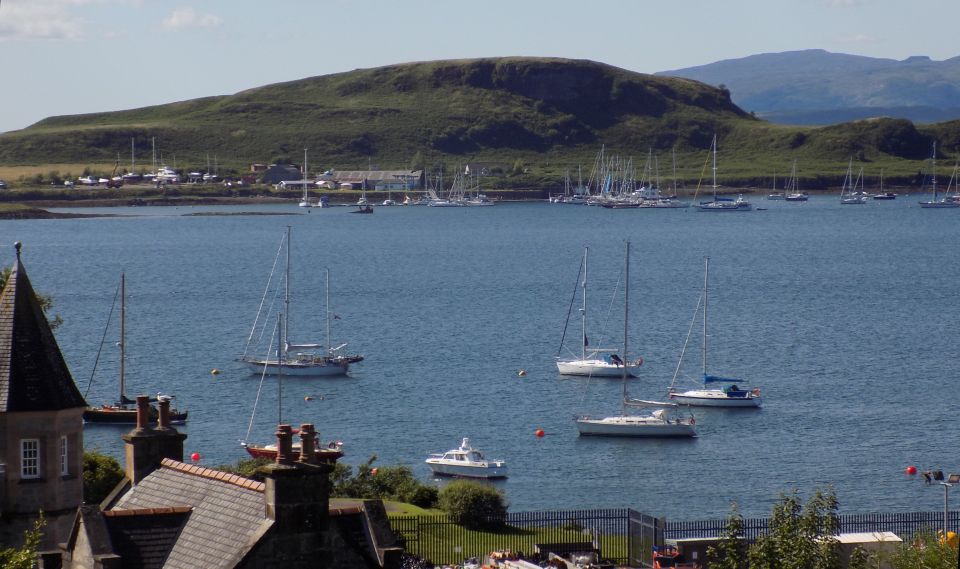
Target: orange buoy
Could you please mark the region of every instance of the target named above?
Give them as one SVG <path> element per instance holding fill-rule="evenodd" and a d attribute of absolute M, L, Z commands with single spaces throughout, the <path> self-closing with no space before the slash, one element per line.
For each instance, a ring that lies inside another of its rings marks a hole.
<path fill-rule="evenodd" d="M 199 461 L 201 457 L 200 453 L 196 452 L 195 452 L 190 455 L 191 460 L 195 462 Z"/>
<path fill-rule="evenodd" d="M 543 429 L 537 429 L 535 432 L 535 436 L 539 438 L 541 438 L 545 436 L 545 433 Z"/>
<path fill-rule="evenodd" d="M 914 475 L 917 473 L 917 469 L 915 466 L 911 465 L 905 469 L 906 474 L 910 475 Z"/>

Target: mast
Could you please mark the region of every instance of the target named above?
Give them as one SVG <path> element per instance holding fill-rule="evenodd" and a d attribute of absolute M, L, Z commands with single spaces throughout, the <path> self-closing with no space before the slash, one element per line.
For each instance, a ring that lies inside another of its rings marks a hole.
<path fill-rule="evenodd" d="M 132 175 L 135 171 L 135 139 L 133 136 L 131 139 L 131 168 L 130 172 Z"/>
<path fill-rule="evenodd" d="M 582 288 L 582 306 L 581 310 L 582 324 L 582 335 L 581 342 L 582 354 L 581 359 L 586 361 L 586 349 L 588 340 L 586 331 L 587 309 L 587 272 L 588 252 L 589 248 L 585 246 L 583 260 L 584 274 L 581 286 Z"/>
<path fill-rule="evenodd" d="M 717 168 L 716 164 L 717 142 L 716 133 L 713 138 L 713 154 L 712 174 L 713 176 L 712 183 L 714 198 L 715 202 L 717 198 L 717 189 L 716 176 Z"/>
<path fill-rule="evenodd" d="M 703 370 L 704 380 L 707 375 L 707 323 L 708 301 L 708 286 L 709 264 L 709 257 L 704 257 L 705 263 L 704 285 L 703 302 L 704 311 L 703 324 L 703 341 L 702 352 Z"/>
<path fill-rule="evenodd" d="M 120 397 L 118 406 L 122 407 L 126 405 L 125 386 L 125 274 L 121 273 L 121 299 L 120 322 L 120 338 L 119 345 L 120 349 L 119 368 L 119 385 Z"/>
<path fill-rule="evenodd" d="M 325 310 L 326 328 L 326 342 L 328 355 L 332 355 L 331 348 L 332 350 L 331 337 L 330 309 L 329 284 L 329 268 L 325 268 L 325 302 L 326 306 Z"/>
<path fill-rule="evenodd" d="M 622 375 L 622 408 L 621 415 L 626 415 L 627 387 L 627 380 L 628 374 L 627 370 L 628 354 L 628 334 L 629 312 L 629 277 L 630 273 L 629 268 L 629 260 L 630 242 L 627 241 L 625 247 L 625 279 L 624 308 L 624 334 L 623 338 Z"/>
<path fill-rule="evenodd" d="M 289 323 L 290 289 L 290 273 L 291 245 L 290 241 L 291 231 L 291 227 L 288 225 L 287 240 L 285 279 L 284 313 L 288 316 L 283 322 L 282 334 L 281 334 L 284 345 L 289 343 L 288 335 Z M 278 353 L 278 361 L 279 359 L 279 351 Z"/>
<path fill-rule="evenodd" d="M 278 369 L 277 373 L 278 393 L 277 401 L 278 405 L 278 425 L 283 423 L 282 418 L 282 380 L 283 358 L 283 353 L 281 347 L 284 340 L 281 337 L 280 331 L 285 329 L 286 322 L 283 317 L 283 314 L 278 314 L 278 321 L 277 325 L 278 335 L 278 350 L 277 354 L 278 360 Z"/>
<path fill-rule="evenodd" d="M 933 143 L 932 168 L 932 177 L 933 197 L 933 201 L 936 202 L 938 195 L 937 190 L 936 167 L 936 140 Z"/>

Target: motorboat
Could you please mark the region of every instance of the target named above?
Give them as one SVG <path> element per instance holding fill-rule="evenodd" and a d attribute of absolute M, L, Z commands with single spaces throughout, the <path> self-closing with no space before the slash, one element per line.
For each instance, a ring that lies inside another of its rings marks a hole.
<path fill-rule="evenodd" d="M 507 466 L 505 461 L 488 459 L 484 455 L 479 449 L 472 447 L 469 438 L 464 437 L 459 448 L 442 453 L 433 454 L 425 461 L 435 475 L 486 479 L 507 478 Z"/>

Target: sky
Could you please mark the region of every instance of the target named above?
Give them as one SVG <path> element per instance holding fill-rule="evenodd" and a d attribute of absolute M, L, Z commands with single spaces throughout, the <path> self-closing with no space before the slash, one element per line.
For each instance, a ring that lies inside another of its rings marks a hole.
<path fill-rule="evenodd" d="M 894 59 L 923 54 L 939 61 L 960 55 L 960 0 L 549 0 L 273 0 L 0 0 L 0 132 L 24 128 L 46 117 L 128 109 L 237 92 L 254 87 L 308 77 L 414 61 L 506 56 L 545 56 L 592 60 L 647 74 L 762 53 L 812 49 Z"/>

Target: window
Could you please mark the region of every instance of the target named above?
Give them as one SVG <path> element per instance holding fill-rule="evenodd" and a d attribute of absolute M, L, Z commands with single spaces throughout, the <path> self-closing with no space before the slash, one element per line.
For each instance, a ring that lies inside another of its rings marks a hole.
<path fill-rule="evenodd" d="M 40 464 L 39 439 L 21 439 L 21 478 L 26 479 L 33 479 L 40 478 Z"/>
<path fill-rule="evenodd" d="M 66 476 L 70 474 L 69 470 L 68 447 L 68 440 L 66 435 L 60 437 L 60 473 L 62 476 Z"/>

